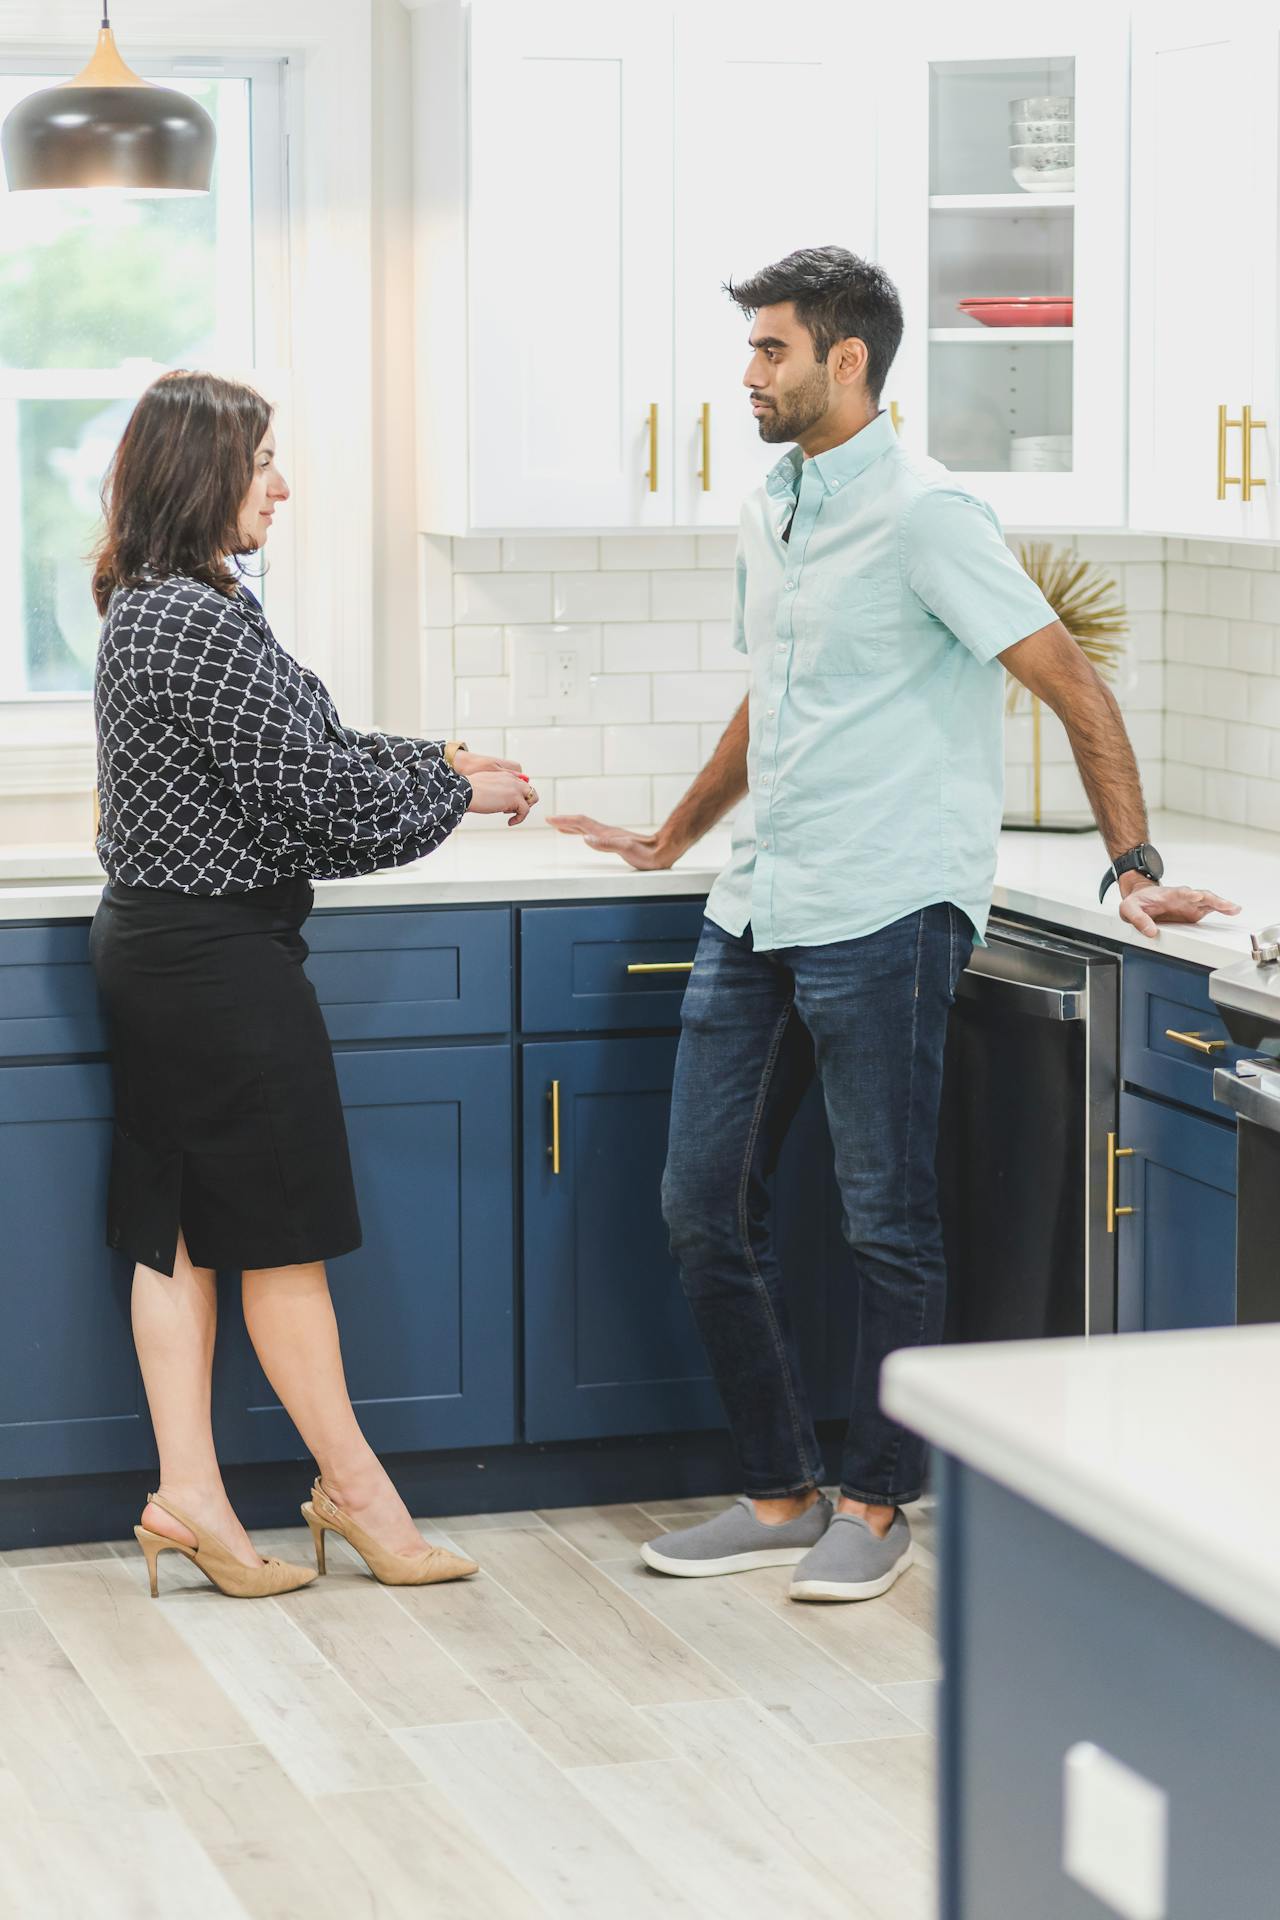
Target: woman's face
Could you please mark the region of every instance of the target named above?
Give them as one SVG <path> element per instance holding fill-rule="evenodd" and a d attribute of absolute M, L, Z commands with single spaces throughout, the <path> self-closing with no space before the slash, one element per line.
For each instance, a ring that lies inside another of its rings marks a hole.
<path fill-rule="evenodd" d="M 242 504 L 238 524 L 242 551 L 254 551 L 264 546 L 270 532 L 276 506 L 289 498 L 290 490 L 276 464 L 276 451 L 273 430 L 269 427 L 256 451 L 253 480 Z"/>

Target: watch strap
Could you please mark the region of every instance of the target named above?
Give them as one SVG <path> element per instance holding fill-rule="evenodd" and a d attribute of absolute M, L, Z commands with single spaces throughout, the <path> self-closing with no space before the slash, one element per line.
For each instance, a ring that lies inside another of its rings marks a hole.
<path fill-rule="evenodd" d="M 461 740 L 447 740 L 444 745 L 443 756 L 449 768 L 453 769 L 456 755 L 460 752 L 469 750 L 465 741 Z"/>

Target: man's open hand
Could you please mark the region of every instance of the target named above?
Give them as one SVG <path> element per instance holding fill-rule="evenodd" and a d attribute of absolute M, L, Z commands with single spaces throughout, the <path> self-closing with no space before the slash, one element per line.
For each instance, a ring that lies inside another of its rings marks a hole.
<path fill-rule="evenodd" d="M 1211 913 L 1238 914 L 1239 906 L 1209 890 L 1144 884 L 1126 892 L 1120 904 L 1120 917 L 1149 938 L 1158 938 L 1158 922 L 1178 924 L 1195 924 Z"/>
<path fill-rule="evenodd" d="M 633 868 L 644 871 L 662 870 L 670 867 L 675 863 L 676 851 L 664 845 L 657 833 L 641 834 L 625 828 L 612 827 L 584 815 L 548 816 L 548 823 L 562 833 L 581 836 L 593 849 L 617 854 Z"/>

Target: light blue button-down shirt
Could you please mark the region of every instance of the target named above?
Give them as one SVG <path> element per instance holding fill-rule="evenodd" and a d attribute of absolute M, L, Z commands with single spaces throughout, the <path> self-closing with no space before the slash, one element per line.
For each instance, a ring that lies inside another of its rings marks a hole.
<path fill-rule="evenodd" d="M 1003 798 L 1003 676 L 995 655 L 1052 622 L 1055 613 L 1006 546 L 992 508 L 956 486 L 943 466 L 905 453 L 886 412 L 841 445 L 806 460 L 796 447 L 781 460 L 743 509 L 738 550 L 735 643 L 750 661 L 749 795 L 736 824 L 731 858 L 708 898 L 707 915 L 731 934 L 751 925 L 755 947 L 767 950 L 861 937 L 935 902 L 950 902 L 967 914 L 981 938 L 989 914 Z"/>

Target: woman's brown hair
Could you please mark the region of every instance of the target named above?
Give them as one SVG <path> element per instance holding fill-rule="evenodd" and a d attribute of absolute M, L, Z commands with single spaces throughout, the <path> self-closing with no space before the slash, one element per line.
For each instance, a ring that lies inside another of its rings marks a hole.
<path fill-rule="evenodd" d="M 207 373 L 179 370 L 162 375 L 144 393 L 134 409 L 104 480 L 102 497 L 106 532 L 94 555 L 92 591 L 97 611 L 104 615 L 113 592 L 151 578 L 180 574 L 200 580 L 231 597 L 239 579 L 226 557 L 243 549 L 238 527 L 240 510 L 253 478 L 256 451 L 270 426 L 272 407 L 252 389 Z"/>

